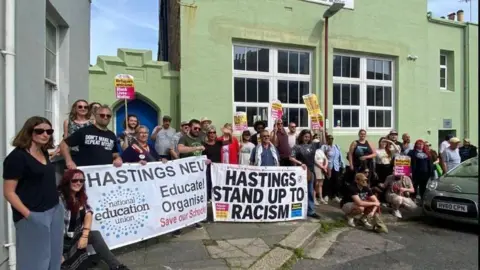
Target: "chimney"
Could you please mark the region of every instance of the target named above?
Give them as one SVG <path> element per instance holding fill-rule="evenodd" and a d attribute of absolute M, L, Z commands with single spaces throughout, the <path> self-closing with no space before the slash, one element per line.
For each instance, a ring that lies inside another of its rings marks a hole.
<path fill-rule="evenodd" d="M 456 13 L 452 12 L 453 13 L 448 14 L 448 19 L 451 20 L 455 20 Z"/>
<path fill-rule="evenodd" d="M 458 10 L 456 14 L 457 14 L 457 21 L 462 22 L 464 21 L 464 11 L 462 10 Z"/>

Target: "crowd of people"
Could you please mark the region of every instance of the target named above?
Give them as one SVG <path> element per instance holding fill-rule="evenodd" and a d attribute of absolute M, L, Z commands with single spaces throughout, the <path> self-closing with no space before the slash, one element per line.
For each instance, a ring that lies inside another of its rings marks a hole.
<path fill-rule="evenodd" d="M 35 116 L 27 120 L 12 142 L 15 148 L 4 160 L 4 196 L 12 207 L 16 231 L 17 269 L 22 270 L 86 269 L 91 262 L 86 247 L 91 245 L 99 258 L 112 269 L 129 269 L 115 258 L 99 232 L 91 230 L 93 211 L 89 205 L 85 189 L 85 174 L 76 167 L 111 164 L 118 168 L 124 163 L 139 163 L 143 165 L 157 161 L 167 162 L 171 160 L 193 156 L 207 155 L 207 164 L 216 163 L 238 164 L 257 166 L 300 166 L 307 171 L 308 185 L 308 217 L 320 218 L 316 211 L 316 205 L 326 204 L 331 200 L 337 202 L 345 213 L 349 225 L 354 227 L 356 218 L 365 226 L 372 227 L 378 222 L 381 202 L 390 204 L 396 217 L 401 218 L 400 208 L 416 208 L 415 195 L 423 195 L 428 178 L 436 177 L 458 165 L 462 161 L 477 155 L 476 148 L 466 139 L 458 150 L 460 139 L 450 136 L 443 143 L 439 154 L 433 150 L 428 142 L 418 140 L 411 144 L 409 134 L 403 134 L 402 142 L 398 142 L 398 133 L 393 130 L 375 145 L 367 139 L 367 131 L 359 130 L 359 138 L 351 143 L 346 156 L 349 165 L 345 164 L 341 148 L 335 143 L 333 135 L 320 130 L 313 132 L 307 129 L 297 132 L 296 123 L 289 123 L 286 129 L 281 119 L 275 121 L 273 130 L 269 131 L 264 121 L 254 123 L 255 134 L 246 129 L 237 139 L 231 123 L 225 123 L 219 130 L 207 117 L 182 121 L 178 132 L 171 126 L 172 118 L 166 115 L 162 117 L 162 123 L 151 131 L 134 115 L 127 115 L 122 134 L 116 134 L 108 129 L 112 116 L 112 110 L 106 105 L 77 99 L 63 125 L 63 138 L 58 147 L 54 146 L 52 124 L 46 118 Z M 406 154 L 411 160 L 411 176 L 399 176 L 394 173 L 393 166 L 395 158 Z M 64 157 L 66 169 L 60 184 L 56 184 L 55 168 L 50 159 L 58 155 Z M 210 166 L 207 166 L 207 196 L 211 199 L 211 183 Z M 194 228 L 202 228 L 202 224 L 194 224 Z M 182 234 L 179 229 L 172 235 Z"/>

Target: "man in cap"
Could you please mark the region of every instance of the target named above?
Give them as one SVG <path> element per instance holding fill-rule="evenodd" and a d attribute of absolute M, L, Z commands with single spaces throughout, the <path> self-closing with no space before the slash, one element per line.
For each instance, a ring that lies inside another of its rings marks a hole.
<path fill-rule="evenodd" d="M 202 142 L 206 140 L 207 133 L 207 129 L 212 123 L 213 122 L 206 117 L 202 117 L 200 120 L 201 130 L 199 134 L 199 136 Z"/>
<path fill-rule="evenodd" d="M 187 121 L 182 121 L 180 125 L 181 129 L 180 132 L 178 132 L 173 136 L 171 145 L 170 150 L 170 154 L 173 160 L 174 159 L 178 159 L 180 154 L 178 150 L 178 143 L 181 137 L 182 137 L 188 133 L 190 129 L 189 122 Z"/>
<path fill-rule="evenodd" d="M 449 141 L 449 145 L 442 153 L 441 151 L 442 168 L 445 173 L 453 169 L 461 163 L 461 159 L 458 148 L 460 141 L 457 137 L 452 137 Z"/>
<path fill-rule="evenodd" d="M 477 156 L 477 147 L 471 144 L 470 140 L 467 138 L 466 137 L 463 141 L 463 145 L 459 148 L 460 158 L 461 156 L 461 162 Z"/>
<path fill-rule="evenodd" d="M 162 126 L 155 127 L 153 131 L 151 136 L 151 140 L 155 142 L 155 149 L 162 159 L 171 160 L 170 151 L 172 140 L 176 132 L 176 130 L 170 126 L 172 119 L 170 116 L 166 115 L 162 119 Z"/>
<path fill-rule="evenodd" d="M 394 152 L 396 156 L 401 155 L 403 152 L 403 147 L 402 143 L 398 141 L 398 132 L 395 130 L 391 130 L 388 135 L 388 139 L 394 143 L 390 145 L 390 150 L 393 154 Z"/>

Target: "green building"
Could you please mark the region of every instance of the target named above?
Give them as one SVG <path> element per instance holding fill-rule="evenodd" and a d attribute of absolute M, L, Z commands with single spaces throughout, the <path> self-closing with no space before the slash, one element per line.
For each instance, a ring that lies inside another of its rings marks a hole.
<path fill-rule="evenodd" d="M 468 137 L 474 144 L 478 144 L 478 52 L 478 25 L 464 22 L 462 10 L 446 19 L 432 17 L 427 11 L 427 0 L 391 0 L 345 1 L 344 8 L 328 19 L 328 40 L 325 44 L 326 20 L 323 15 L 331 5 L 329 0 L 221 0 L 214 1 L 170 0 L 168 28 L 163 36 L 168 40 L 162 50 L 170 63 L 151 61 L 151 51 L 120 50 L 117 57 L 99 57 L 96 65 L 90 69 L 90 99 L 114 105 L 123 120 L 122 105 L 115 100 L 112 78 L 118 73 L 131 73 L 136 79 L 138 101 L 151 107 L 153 117 L 141 122 L 156 122 L 159 115 L 170 114 L 176 121 L 207 117 L 220 125 L 232 121 L 235 111 L 247 111 L 249 126 L 258 118 L 269 120 L 269 101 L 277 99 L 283 102 L 285 118 L 301 127 L 311 126 L 301 95 L 309 93 L 317 94 L 321 108 L 327 119 L 327 128 L 345 152 L 350 142 L 355 139 L 360 128 L 367 129 L 369 140 L 376 141 L 394 128 L 400 133 L 408 132 L 413 139 L 421 138 L 437 145 L 446 134 L 452 133 L 461 138 Z M 145 112 L 144 107 L 133 111 Z"/>

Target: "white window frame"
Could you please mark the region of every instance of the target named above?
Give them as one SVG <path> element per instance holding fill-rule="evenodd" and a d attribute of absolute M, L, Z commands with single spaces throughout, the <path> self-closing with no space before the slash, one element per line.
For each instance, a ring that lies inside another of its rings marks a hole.
<path fill-rule="evenodd" d="M 352 84 L 359 85 L 359 91 L 360 105 L 333 105 L 333 91 L 332 94 L 332 100 L 330 112 L 331 118 L 330 122 L 334 131 L 338 134 L 357 134 L 359 129 L 365 129 L 369 134 L 378 135 L 385 135 L 389 130 L 394 129 L 396 124 L 395 117 L 395 78 L 394 74 L 395 62 L 393 58 L 386 58 L 367 55 L 359 55 L 344 53 L 336 53 L 335 51 L 334 56 L 342 56 L 360 58 L 359 70 L 360 78 L 349 78 L 333 76 L 333 84 Z M 382 86 L 391 87 L 392 107 L 367 106 L 367 86 Z M 386 61 L 391 61 L 391 75 L 392 81 L 367 79 L 367 59 Z M 359 127 L 336 127 L 334 116 L 334 109 L 352 109 L 359 110 Z M 391 110 L 391 127 L 371 128 L 368 127 L 368 110 Z M 333 85 L 332 86 L 332 92 L 333 90 Z"/>
<path fill-rule="evenodd" d="M 448 67 L 447 69 L 448 61 L 448 56 L 445 54 L 440 54 L 440 58 L 444 57 L 445 59 L 445 63 L 443 66 L 441 63 L 441 58 L 440 61 L 440 69 L 444 69 L 445 71 L 445 79 L 444 77 L 445 82 L 445 86 L 443 88 L 441 85 L 441 80 L 442 78 L 439 73 L 440 89 L 443 90 L 447 90 L 448 86 Z"/>
<path fill-rule="evenodd" d="M 309 82 L 309 93 L 312 93 L 312 83 L 313 71 L 312 69 L 313 51 L 280 46 L 273 46 L 253 44 L 249 43 L 235 42 L 232 46 L 232 55 L 231 62 L 233 74 L 232 75 L 232 103 L 233 105 L 232 110 L 233 116 L 236 112 L 236 107 L 266 107 L 268 111 L 269 126 L 273 126 L 271 111 L 271 107 L 270 103 L 235 102 L 234 89 L 234 82 L 235 78 L 260 79 L 264 79 L 269 80 L 269 95 L 270 101 L 278 99 L 278 81 L 281 80 L 305 82 Z M 234 66 L 235 52 L 235 46 L 255 48 L 261 49 L 261 48 L 269 50 L 269 72 L 239 70 L 235 70 Z M 287 74 L 278 72 L 278 50 L 282 50 L 309 54 L 309 75 L 301 74 Z M 306 107 L 302 99 L 300 104 L 294 104 L 282 103 L 282 108 L 301 108 L 306 110 Z M 311 120 L 308 114 L 307 122 L 307 126 L 302 127 L 297 123 L 298 128 L 310 128 L 310 124 Z"/>
<path fill-rule="evenodd" d="M 45 95 L 45 99 L 48 98 L 47 94 L 51 93 L 51 102 L 52 112 L 45 108 L 45 113 L 51 113 L 52 117 L 52 128 L 55 130 L 54 135 L 54 143 L 59 144 L 62 138 L 63 132 L 63 128 L 60 121 L 59 94 L 59 74 L 60 76 L 59 67 L 59 29 L 58 25 L 52 19 L 47 16 L 46 18 L 45 25 L 44 60 L 45 66 L 44 64 Z M 47 50 L 55 54 L 55 80 L 47 79 L 47 66 L 46 68 L 47 59 L 46 50 Z M 54 52 L 47 48 L 47 27 L 46 29 L 47 20 L 56 30 L 56 47 Z M 48 86 L 51 89 L 47 89 Z M 45 101 L 45 107 L 46 105 L 46 100 Z"/>

